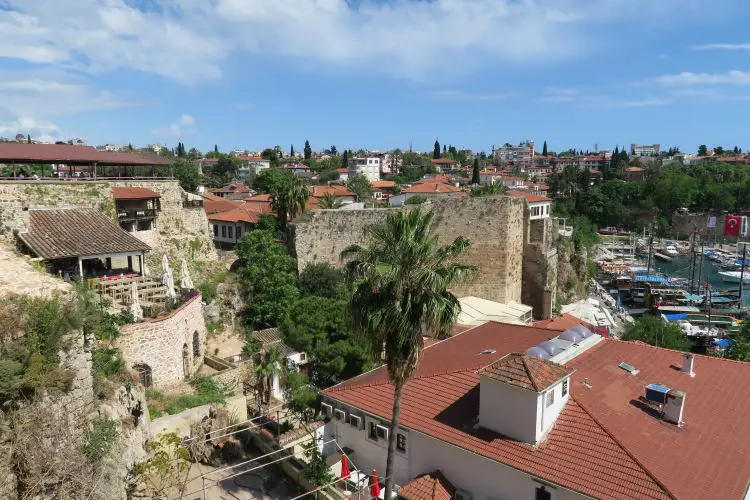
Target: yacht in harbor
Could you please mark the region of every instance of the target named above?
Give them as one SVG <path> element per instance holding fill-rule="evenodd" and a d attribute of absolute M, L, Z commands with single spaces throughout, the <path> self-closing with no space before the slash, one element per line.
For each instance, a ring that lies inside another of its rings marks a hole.
<path fill-rule="evenodd" d="M 731 283 L 740 283 L 741 278 L 743 283 L 750 283 L 750 270 L 748 270 L 743 276 L 741 271 L 721 271 L 718 273 L 721 277 L 724 282 Z"/>

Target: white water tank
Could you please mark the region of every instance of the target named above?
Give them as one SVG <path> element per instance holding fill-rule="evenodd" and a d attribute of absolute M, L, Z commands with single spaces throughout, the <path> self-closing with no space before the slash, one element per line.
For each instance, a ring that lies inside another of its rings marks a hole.
<path fill-rule="evenodd" d="M 666 402 L 663 407 L 663 416 L 664 420 L 681 426 L 683 423 L 683 419 L 682 421 L 685 400 L 686 396 L 685 392 L 676 390 L 670 390 L 666 396 Z"/>

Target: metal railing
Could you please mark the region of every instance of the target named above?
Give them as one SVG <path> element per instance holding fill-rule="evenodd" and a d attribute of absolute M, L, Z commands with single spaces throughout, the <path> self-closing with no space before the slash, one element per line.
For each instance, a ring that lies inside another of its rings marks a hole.
<path fill-rule="evenodd" d="M 118 209 L 118 220 L 140 219 L 155 218 L 157 211 L 154 209 Z"/>

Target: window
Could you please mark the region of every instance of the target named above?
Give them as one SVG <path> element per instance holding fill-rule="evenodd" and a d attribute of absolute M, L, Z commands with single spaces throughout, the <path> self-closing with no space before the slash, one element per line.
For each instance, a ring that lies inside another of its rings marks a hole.
<path fill-rule="evenodd" d="M 398 451 L 405 453 L 406 453 L 407 438 L 404 434 L 398 433 L 397 436 L 397 447 Z"/>
<path fill-rule="evenodd" d="M 564 380 L 562 386 L 562 396 L 566 396 L 568 393 L 568 385 L 569 381 L 568 380 Z"/>
<path fill-rule="evenodd" d="M 226 226 L 222 225 L 221 230 L 221 234 L 222 238 L 226 238 Z"/>
<path fill-rule="evenodd" d="M 389 438 L 389 429 L 385 426 L 381 425 L 377 425 L 376 427 L 378 439 L 388 440 Z"/>
<path fill-rule="evenodd" d="M 236 230 L 236 234 L 237 240 L 240 240 L 242 236 L 242 229 L 241 227 L 237 227 Z"/>
<path fill-rule="evenodd" d="M 547 490 L 544 486 L 541 486 L 536 488 L 535 496 L 535 500 L 551 500 L 552 496 L 551 497 L 551 492 Z"/>
<path fill-rule="evenodd" d="M 326 403 L 322 403 L 321 406 L 322 409 L 324 414 L 327 418 L 331 418 L 332 412 L 332 407 L 331 405 Z"/>
<path fill-rule="evenodd" d="M 144 388 L 148 388 L 152 386 L 152 370 L 148 365 L 144 364 L 137 364 L 133 366 L 133 368 L 137 375 L 140 383 Z"/>
<path fill-rule="evenodd" d="M 336 420 L 343 422 L 346 421 L 346 413 L 344 410 L 336 409 L 334 412 L 334 416 Z"/>
<path fill-rule="evenodd" d="M 219 229 L 217 224 L 215 224 L 214 223 L 213 228 L 214 237 L 218 237 Z"/>
<path fill-rule="evenodd" d="M 196 359 L 200 357 L 201 351 L 200 347 L 201 347 L 199 332 L 197 331 L 198 330 L 194 331 L 192 344 L 193 350 L 193 355 L 194 359 Z"/>
<path fill-rule="evenodd" d="M 228 226 L 228 237 L 229 239 L 233 239 L 233 226 Z"/>
<path fill-rule="evenodd" d="M 546 398 L 546 407 L 547 407 L 551 406 L 554 402 L 554 390 L 552 390 L 548 392 Z"/>
<path fill-rule="evenodd" d="M 378 440 L 377 429 L 377 424 L 374 422 L 369 422 L 369 438 L 372 440 L 376 441 Z"/>

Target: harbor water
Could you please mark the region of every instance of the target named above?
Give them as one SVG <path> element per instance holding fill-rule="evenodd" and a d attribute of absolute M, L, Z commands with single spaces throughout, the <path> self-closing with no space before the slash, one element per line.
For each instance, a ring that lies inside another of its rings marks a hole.
<path fill-rule="evenodd" d="M 711 286 L 712 290 L 728 290 L 739 291 L 739 283 L 730 283 L 724 282 L 718 272 L 722 270 L 711 260 L 704 257 L 701 276 L 700 283 L 704 284 L 708 282 Z M 658 271 L 674 277 L 681 277 L 690 280 L 691 264 L 691 260 L 689 255 L 678 255 L 674 257 L 672 262 L 664 262 L 656 260 L 652 264 Z M 745 283 L 743 290 L 743 304 L 750 307 L 750 284 Z M 695 277 L 696 287 L 699 280 L 700 258 L 696 262 Z M 750 266 L 748 266 L 745 271 L 750 274 Z"/>

